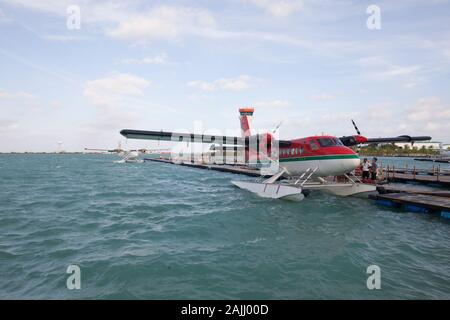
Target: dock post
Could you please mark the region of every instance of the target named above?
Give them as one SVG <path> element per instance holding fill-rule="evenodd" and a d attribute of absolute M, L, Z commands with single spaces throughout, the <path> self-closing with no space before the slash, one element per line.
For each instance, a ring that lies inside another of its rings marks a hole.
<path fill-rule="evenodd" d="M 415 181 L 416 177 L 416 171 L 415 166 L 414 164 L 413 171 L 413 178 Z"/>
<path fill-rule="evenodd" d="M 437 175 L 437 181 L 439 181 L 440 169 L 440 165 L 438 166 Z"/>
<path fill-rule="evenodd" d="M 393 178 L 395 177 L 395 166 L 394 165 L 392 166 Z"/>

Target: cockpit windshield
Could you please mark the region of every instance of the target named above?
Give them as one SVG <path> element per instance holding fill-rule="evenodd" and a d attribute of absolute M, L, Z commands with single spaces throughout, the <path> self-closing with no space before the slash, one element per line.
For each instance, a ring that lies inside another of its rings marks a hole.
<path fill-rule="evenodd" d="M 339 139 L 335 138 L 318 138 L 317 140 L 319 143 L 321 147 L 330 147 L 339 146 L 343 146 L 342 142 Z"/>

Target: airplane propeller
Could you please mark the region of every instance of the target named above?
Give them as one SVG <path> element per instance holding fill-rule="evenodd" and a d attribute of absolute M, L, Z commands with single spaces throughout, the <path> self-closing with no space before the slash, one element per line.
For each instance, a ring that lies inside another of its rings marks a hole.
<path fill-rule="evenodd" d="M 275 128 L 272 132 L 272 134 L 275 134 L 281 126 L 283 122 L 283 120 L 281 121 L 280 122 Z"/>
<path fill-rule="evenodd" d="M 358 135 L 361 135 L 361 133 L 354 120 L 352 118 L 351 121 Z M 361 149 L 361 144 L 358 144 L 357 147 L 357 153 L 359 153 Z"/>
<path fill-rule="evenodd" d="M 361 135 L 360 131 L 356 125 L 356 124 L 352 118 L 351 121 L 358 135 Z"/>

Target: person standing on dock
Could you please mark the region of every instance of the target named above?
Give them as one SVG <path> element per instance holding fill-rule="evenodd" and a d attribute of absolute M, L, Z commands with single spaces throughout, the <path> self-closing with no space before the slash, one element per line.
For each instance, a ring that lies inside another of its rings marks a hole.
<path fill-rule="evenodd" d="M 369 162 L 367 158 L 364 158 L 362 165 L 362 179 L 369 179 L 370 162 Z"/>
<path fill-rule="evenodd" d="M 377 159 L 375 156 L 372 160 L 372 162 L 370 168 L 371 176 L 371 180 L 376 181 L 377 177 L 377 171 L 378 167 L 377 163 Z"/>

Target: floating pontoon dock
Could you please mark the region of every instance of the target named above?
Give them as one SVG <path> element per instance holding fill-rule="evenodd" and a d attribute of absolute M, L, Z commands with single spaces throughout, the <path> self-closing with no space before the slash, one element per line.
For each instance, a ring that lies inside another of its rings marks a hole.
<path fill-rule="evenodd" d="M 426 184 L 450 187 L 450 176 L 446 175 L 438 175 L 434 176 L 430 175 L 423 175 L 412 173 L 393 173 L 387 175 L 387 180 L 394 182 L 410 182 Z"/>
<path fill-rule="evenodd" d="M 420 194 L 437 196 L 442 197 L 449 197 L 450 199 L 450 191 L 436 189 L 430 190 L 418 189 L 412 188 L 408 186 L 402 186 L 394 185 L 396 186 L 388 185 L 378 185 L 377 190 L 380 194 L 402 193 Z"/>
<path fill-rule="evenodd" d="M 450 219 L 450 198 L 432 195 L 401 192 L 403 193 L 393 193 L 374 195 L 370 195 L 369 198 L 376 200 L 377 204 L 383 205 L 388 207 L 403 208 L 408 211 L 422 213 L 439 213 L 443 218 Z"/>

